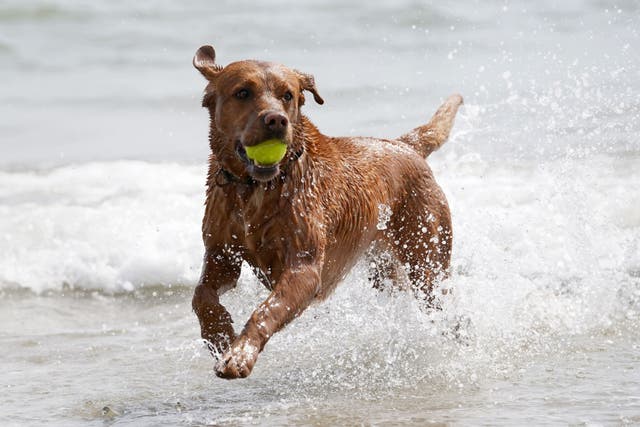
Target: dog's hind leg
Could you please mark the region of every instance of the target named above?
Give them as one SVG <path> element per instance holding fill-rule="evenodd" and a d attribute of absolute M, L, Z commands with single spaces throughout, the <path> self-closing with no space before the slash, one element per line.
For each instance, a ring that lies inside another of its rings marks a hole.
<path fill-rule="evenodd" d="M 390 288 L 388 287 L 400 288 L 400 274 L 398 262 L 392 250 L 387 247 L 387 245 L 380 241 L 373 244 L 366 254 L 366 258 L 368 273 L 368 278 L 374 288 L 381 291 Z"/>
<path fill-rule="evenodd" d="M 391 246 L 397 259 L 404 268 L 409 278 L 410 284 L 417 296 L 424 298 L 429 306 L 437 308 L 437 301 L 434 294 L 434 287 L 438 281 L 448 275 L 452 244 L 451 220 L 446 202 L 428 203 L 429 196 L 423 197 L 408 197 L 404 207 L 399 215 L 394 215 L 389 224 L 390 237 L 393 243 Z M 415 192 L 421 190 L 414 187 Z"/>

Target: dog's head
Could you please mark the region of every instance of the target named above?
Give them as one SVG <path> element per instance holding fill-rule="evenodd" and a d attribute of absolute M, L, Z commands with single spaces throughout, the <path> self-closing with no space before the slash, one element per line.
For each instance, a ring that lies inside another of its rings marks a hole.
<path fill-rule="evenodd" d="M 294 137 L 296 127 L 301 119 L 300 109 L 305 100 L 303 91 L 307 90 L 312 93 L 316 102 L 320 104 L 324 102 L 317 91 L 313 76 L 291 69 L 279 64 L 250 60 L 235 62 L 223 67 L 215 63 L 215 52 L 212 46 L 201 46 L 193 57 L 193 64 L 209 82 L 206 88 L 202 105 L 209 109 L 212 129 L 211 142 L 213 153 L 224 168 L 241 176 L 249 175 L 258 181 L 269 181 L 279 174 L 282 163 L 297 157 L 302 149 L 302 141 L 296 141 Z M 279 139 L 287 145 L 287 153 L 282 161 L 274 165 L 262 166 L 251 161 L 247 156 L 245 147 L 252 146 L 271 139 Z"/>

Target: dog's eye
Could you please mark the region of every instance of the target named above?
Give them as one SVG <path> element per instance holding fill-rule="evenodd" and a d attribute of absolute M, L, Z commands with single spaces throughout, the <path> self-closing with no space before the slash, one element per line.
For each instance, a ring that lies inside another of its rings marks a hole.
<path fill-rule="evenodd" d="M 292 100 L 293 98 L 293 94 L 289 91 L 287 91 L 284 95 L 284 100 L 287 101 L 287 102 Z"/>
<path fill-rule="evenodd" d="M 250 93 L 249 92 L 247 89 L 242 89 L 235 93 L 236 98 L 240 99 L 244 99 L 248 98 Z"/>

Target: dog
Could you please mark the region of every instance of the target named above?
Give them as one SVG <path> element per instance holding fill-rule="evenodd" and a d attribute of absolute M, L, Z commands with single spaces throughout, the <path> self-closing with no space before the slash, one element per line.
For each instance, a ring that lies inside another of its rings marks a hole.
<path fill-rule="evenodd" d="M 251 60 L 234 62 L 224 67 L 215 63 L 215 49 L 210 46 L 202 46 L 196 52 L 192 63 L 208 81 L 201 105 L 208 109 L 210 117 L 209 140 L 211 149 L 202 233 L 205 249 L 202 274 L 193 296 L 192 306 L 199 320 L 202 336 L 217 359 L 214 370 L 220 378 L 246 378 L 252 371 L 258 356 L 271 336 L 297 317 L 312 303 L 325 299 L 362 256 L 368 257 L 373 286 L 380 289 L 399 284 L 405 276 L 412 289 L 433 306 L 434 283 L 448 274 L 452 243 L 451 217 L 446 198 L 424 159 L 447 140 L 457 111 L 463 100 L 459 94 L 449 97 L 429 122 L 394 140 L 354 137 L 331 137 L 323 135 L 301 111 L 307 91 L 319 105 L 325 103 L 317 89 L 313 76 L 276 63 Z M 236 285 L 243 261 L 249 264 L 271 294 L 254 310 L 239 336 L 234 331 L 230 314 L 220 302 L 220 296 Z M 261 165 L 249 159 L 246 148 L 274 138 L 287 144 L 283 160 L 271 165 Z"/>

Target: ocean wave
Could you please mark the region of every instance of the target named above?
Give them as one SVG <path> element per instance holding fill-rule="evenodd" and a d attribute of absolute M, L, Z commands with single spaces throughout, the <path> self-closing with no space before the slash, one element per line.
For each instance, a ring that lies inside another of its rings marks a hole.
<path fill-rule="evenodd" d="M 0 288 L 27 288 L 37 292 L 67 288 L 97 289 L 108 292 L 127 291 L 150 285 L 194 284 L 198 277 L 203 249 L 200 234 L 204 195 L 205 166 L 129 161 L 69 165 L 46 171 L 0 171 L 0 253 Z M 484 160 L 477 154 L 460 155 L 455 140 L 431 162 L 448 196 L 453 213 L 455 240 L 453 263 L 458 281 L 474 281 L 493 277 L 503 285 L 508 282 L 568 289 L 595 281 L 616 282 L 637 278 L 640 267 L 640 173 L 637 169 L 638 155 L 595 157 L 513 165 L 495 164 Z M 454 138 L 473 137 L 463 131 Z"/>
<path fill-rule="evenodd" d="M 70 8 L 48 2 L 15 2 L 11 2 L 0 7 L 0 22 L 10 23 L 21 22 L 36 22 L 45 23 L 49 21 L 71 20 L 78 21 L 88 17 L 87 13 L 81 13 L 78 9 L 74 10 Z"/>
<path fill-rule="evenodd" d="M 193 283 L 198 277 L 202 252 L 202 245 L 199 231 L 204 199 L 204 167 L 136 162 L 116 162 L 112 163 L 91 163 L 67 166 L 44 172 L 0 172 L 0 248 L 4 255 L 0 263 L 0 287 L 23 287 L 39 292 L 66 287 L 96 289 L 114 292 L 133 289 L 148 284 L 168 284 Z"/>

